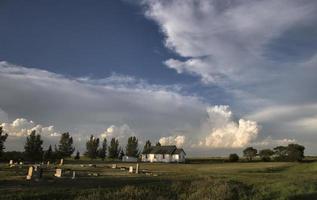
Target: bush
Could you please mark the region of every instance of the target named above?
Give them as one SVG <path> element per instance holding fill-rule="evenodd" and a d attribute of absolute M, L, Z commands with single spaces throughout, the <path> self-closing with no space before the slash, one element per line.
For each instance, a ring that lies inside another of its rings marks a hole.
<path fill-rule="evenodd" d="M 229 162 L 235 162 L 239 161 L 239 156 L 236 154 L 230 154 L 229 157 Z"/>

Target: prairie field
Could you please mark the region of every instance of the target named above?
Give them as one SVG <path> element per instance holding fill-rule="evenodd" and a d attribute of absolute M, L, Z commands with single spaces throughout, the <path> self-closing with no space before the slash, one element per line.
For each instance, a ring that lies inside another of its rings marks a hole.
<path fill-rule="evenodd" d="M 43 177 L 38 181 L 33 180 L 29 181 L 26 180 L 28 165 L 21 166 L 9 167 L 7 163 L 0 164 L 0 199 L 75 199 L 79 200 L 84 199 L 203 199 L 312 199 L 317 199 L 317 162 L 307 162 L 303 163 L 289 162 L 240 162 L 236 163 L 222 162 L 198 162 L 194 160 L 188 164 L 140 163 L 140 174 L 131 174 L 126 169 L 130 166 L 136 167 L 136 163 L 117 163 L 117 169 L 111 169 L 113 162 L 93 161 L 86 160 L 78 161 L 66 160 L 65 164 L 61 167 L 64 171 L 63 177 L 59 178 L 54 177 L 55 169 L 59 165 L 51 165 L 48 167 L 44 167 Z M 71 171 L 76 171 L 76 178 L 72 179 Z"/>

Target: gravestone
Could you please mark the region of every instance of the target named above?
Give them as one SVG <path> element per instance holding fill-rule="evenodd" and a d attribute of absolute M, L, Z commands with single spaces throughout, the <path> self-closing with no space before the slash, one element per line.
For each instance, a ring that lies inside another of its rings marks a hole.
<path fill-rule="evenodd" d="M 59 178 L 62 177 L 62 169 L 56 169 L 56 174 L 55 172 L 54 176 Z"/>
<path fill-rule="evenodd" d="M 33 166 L 30 166 L 28 170 L 28 173 L 26 178 L 27 180 L 31 180 L 33 175 L 33 169 L 34 171 Z"/>
<path fill-rule="evenodd" d="M 13 160 L 10 160 L 9 162 L 9 166 L 10 168 L 15 166 L 15 163 L 14 165 Z"/>
<path fill-rule="evenodd" d="M 112 169 L 116 169 L 117 167 L 117 165 L 116 164 L 112 164 Z"/>
<path fill-rule="evenodd" d="M 139 164 L 137 162 L 136 166 L 136 170 L 135 173 L 138 174 L 139 172 Z"/>
<path fill-rule="evenodd" d="M 129 173 L 133 173 L 133 166 L 130 166 L 129 169 Z"/>
<path fill-rule="evenodd" d="M 76 172 L 74 170 L 72 174 L 72 179 L 75 179 L 76 175 Z"/>
<path fill-rule="evenodd" d="M 62 160 L 61 158 L 60 163 L 59 165 L 62 166 L 63 164 L 63 158 Z"/>
<path fill-rule="evenodd" d="M 50 165 L 50 161 L 47 161 L 47 167 L 51 166 Z"/>

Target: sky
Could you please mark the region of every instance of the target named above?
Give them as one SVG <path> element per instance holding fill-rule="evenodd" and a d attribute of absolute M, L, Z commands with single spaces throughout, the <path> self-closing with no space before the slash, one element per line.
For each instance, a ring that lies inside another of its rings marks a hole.
<path fill-rule="evenodd" d="M 313 0 L 166 0 L 79 0 L 59 1 L 53 0 L 39 1 L 0 0 L 0 124 L 9 135 L 5 145 L 7 150 L 22 150 L 27 135 L 33 130 L 42 135 L 45 147 L 56 144 L 61 133 L 68 132 L 73 136 L 76 149 L 83 153 L 85 149 L 85 143 L 92 134 L 97 137 L 110 139 L 116 136 L 123 148 L 129 136 L 138 136 L 141 150 L 146 140 L 184 148 L 189 156 L 221 156 L 240 152 L 249 145 L 261 149 L 294 143 L 305 145 L 307 155 L 317 155 L 317 89 L 317 2 Z"/>

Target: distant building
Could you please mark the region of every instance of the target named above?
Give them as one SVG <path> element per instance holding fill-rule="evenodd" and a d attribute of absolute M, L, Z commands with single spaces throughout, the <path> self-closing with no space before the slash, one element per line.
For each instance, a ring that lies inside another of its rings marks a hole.
<path fill-rule="evenodd" d="M 173 162 L 185 162 L 185 158 L 186 154 L 182 148 L 178 148 L 174 145 L 172 146 L 154 146 L 150 148 L 147 152 L 143 152 L 141 156 L 142 163 L 143 162 L 168 162 L 166 163 Z"/>
<path fill-rule="evenodd" d="M 137 158 L 136 157 L 128 156 L 123 156 L 122 159 L 123 162 L 137 162 Z"/>

